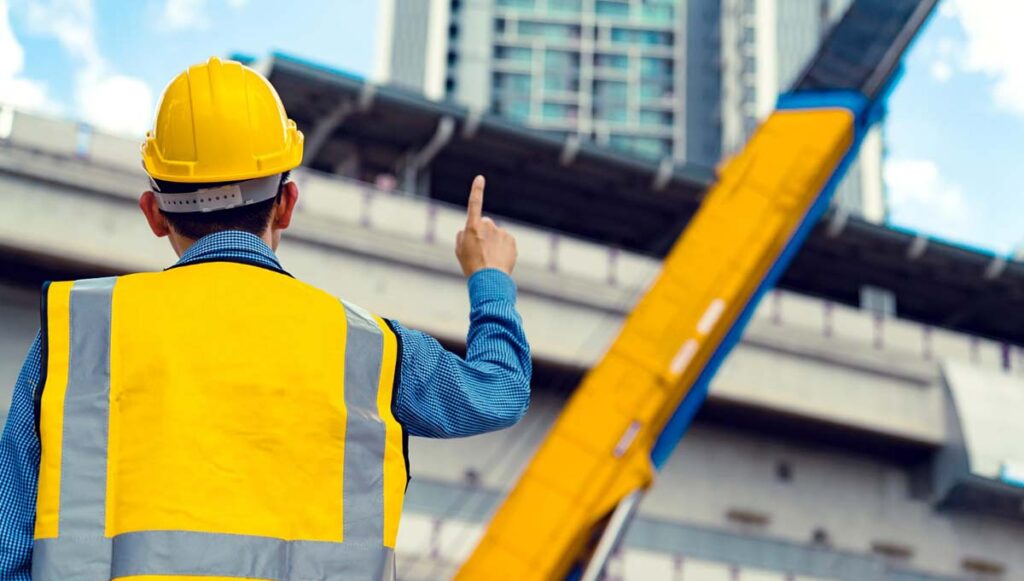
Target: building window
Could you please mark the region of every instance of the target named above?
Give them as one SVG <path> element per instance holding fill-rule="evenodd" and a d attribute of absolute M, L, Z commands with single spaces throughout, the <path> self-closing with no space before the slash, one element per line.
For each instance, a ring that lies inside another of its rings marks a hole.
<path fill-rule="evenodd" d="M 606 102 L 623 102 L 627 101 L 629 85 L 625 82 L 619 81 L 607 81 L 599 80 L 594 82 L 594 94 L 600 100 Z"/>
<path fill-rule="evenodd" d="M 673 71 L 672 61 L 670 59 L 656 58 L 645 58 L 641 58 L 641 74 L 647 77 L 659 77 L 670 76 Z"/>
<path fill-rule="evenodd" d="M 640 96 L 642 100 L 660 100 L 672 97 L 672 87 L 671 83 L 663 81 L 661 82 L 642 82 L 640 86 Z"/>
<path fill-rule="evenodd" d="M 744 44 L 753 45 L 755 41 L 756 32 L 754 27 L 747 25 L 749 26 L 744 26 L 742 31 L 741 40 Z"/>
<path fill-rule="evenodd" d="M 628 3 L 612 0 L 597 0 L 595 8 L 597 15 L 617 17 L 628 17 L 630 13 L 630 8 Z"/>
<path fill-rule="evenodd" d="M 532 88 L 532 80 L 530 76 L 526 74 L 508 73 L 495 73 L 494 78 L 494 85 L 496 92 L 504 94 L 523 95 L 528 95 Z"/>
<path fill-rule="evenodd" d="M 747 55 L 743 57 L 742 64 L 741 73 L 746 74 L 755 74 L 757 70 L 757 65 L 756 58 L 753 56 Z"/>
<path fill-rule="evenodd" d="M 574 75 L 553 73 L 546 73 L 544 77 L 544 88 L 549 91 L 574 92 L 579 90 L 579 83 L 578 78 Z"/>
<path fill-rule="evenodd" d="M 572 40 L 580 38 L 580 26 L 574 25 L 555 23 L 522 21 L 519 23 L 518 30 L 520 36 L 532 38 L 541 38 L 556 41 Z"/>
<path fill-rule="evenodd" d="M 542 109 L 542 117 L 547 120 L 564 120 L 577 118 L 577 107 L 558 103 L 544 103 Z"/>
<path fill-rule="evenodd" d="M 500 61 L 509 63 L 522 64 L 529 64 L 532 60 L 532 49 L 524 47 L 499 46 L 495 47 L 495 58 Z"/>
<path fill-rule="evenodd" d="M 578 13 L 581 9 L 581 0 L 548 0 L 547 5 L 550 12 L 565 12 Z"/>
<path fill-rule="evenodd" d="M 530 115 L 530 104 L 529 100 L 523 99 L 509 99 L 495 101 L 492 107 L 492 111 L 497 114 L 519 121 L 525 121 Z"/>
<path fill-rule="evenodd" d="M 629 59 L 627 55 L 609 54 L 604 54 L 598 53 L 595 58 L 595 66 L 599 68 L 623 71 L 628 70 L 629 64 Z"/>
<path fill-rule="evenodd" d="M 628 44 L 635 44 L 653 46 L 671 46 L 673 42 L 673 34 L 668 32 L 635 30 L 623 28 L 613 27 L 611 31 L 611 39 L 613 43 Z"/>
<path fill-rule="evenodd" d="M 594 117 L 599 120 L 621 123 L 627 121 L 627 111 L 624 105 L 611 103 L 598 103 L 594 109 Z M 626 143 L 620 140 L 619 145 L 619 149 L 627 149 L 631 147 L 631 143 L 624 145 Z"/>
<path fill-rule="evenodd" d="M 672 113 L 667 111 L 651 111 L 645 110 L 639 112 L 639 121 L 641 125 L 663 127 L 672 125 L 673 119 Z"/>
<path fill-rule="evenodd" d="M 674 7 L 670 4 L 644 4 L 641 13 L 641 20 L 654 24 L 672 24 L 674 16 Z"/>
<path fill-rule="evenodd" d="M 756 104 L 757 97 L 756 92 L 756 88 L 752 86 L 744 86 L 742 92 L 742 102 L 745 103 Z"/>
<path fill-rule="evenodd" d="M 545 54 L 544 64 L 546 70 L 550 71 L 569 72 L 574 72 L 579 68 L 580 57 L 578 53 L 564 51 L 548 50 Z"/>

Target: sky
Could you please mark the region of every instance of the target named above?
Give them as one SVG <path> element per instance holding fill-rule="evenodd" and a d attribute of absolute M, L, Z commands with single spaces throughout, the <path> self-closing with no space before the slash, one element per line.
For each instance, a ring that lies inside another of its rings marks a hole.
<path fill-rule="evenodd" d="M 298 0 L 287 3 L 269 0 L 0 0 L 0 101 L 17 107 L 82 120 L 101 129 L 129 135 L 142 135 L 150 124 L 158 95 L 169 80 L 188 65 L 215 55 L 245 54 L 258 57 L 279 51 L 366 76 L 373 71 L 378 0 Z M 907 56 L 904 75 L 891 97 L 885 125 L 886 151 L 884 171 L 892 225 L 1002 254 L 1012 253 L 1024 244 L 1024 198 L 1014 172 L 1024 161 L 1024 37 L 1019 24 L 1024 21 L 1024 2 L 1013 0 L 945 0 Z"/>

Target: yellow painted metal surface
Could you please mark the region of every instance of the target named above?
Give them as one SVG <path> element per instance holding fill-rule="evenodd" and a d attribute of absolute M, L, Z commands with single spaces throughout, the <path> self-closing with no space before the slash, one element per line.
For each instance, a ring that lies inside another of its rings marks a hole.
<path fill-rule="evenodd" d="M 649 455 L 654 442 L 776 260 L 852 144 L 855 118 L 850 111 L 836 108 L 774 112 L 758 130 L 742 153 L 724 165 L 718 183 L 710 190 L 701 207 L 664 262 L 661 273 L 626 320 L 619 335 L 600 362 L 587 374 L 514 489 L 496 514 L 475 551 L 457 575 L 459 580 L 562 579 L 594 540 L 595 531 L 625 494 L 650 485 L 654 474 Z"/>

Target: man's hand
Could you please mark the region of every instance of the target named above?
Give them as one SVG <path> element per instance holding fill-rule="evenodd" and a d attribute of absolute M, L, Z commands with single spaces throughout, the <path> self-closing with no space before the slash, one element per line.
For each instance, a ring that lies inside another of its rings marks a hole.
<path fill-rule="evenodd" d="M 477 175 L 473 182 L 467 208 L 467 219 L 465 228 L 457 233 L 455 252 L 464 273 L 468 277 L 482 269 L 493 267 L 510 275 L 517 259 L 516 243 L 513 236 L 505 230 L 497 226 L 490 218 L 482 217 L 482 210 L 485 182 L 484 177 Z"/>

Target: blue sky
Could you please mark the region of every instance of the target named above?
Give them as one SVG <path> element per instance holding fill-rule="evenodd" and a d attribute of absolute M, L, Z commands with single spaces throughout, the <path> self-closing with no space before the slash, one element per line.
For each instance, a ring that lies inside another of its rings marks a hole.
<path fill-rule="evenodd" d="M 265 0 L 0 0 L 0 100 L 17 106 L 82 119 L 108 130 L 137 135 L 148 126 L 159 90 L 183 67 L 211 56 L 237 52 L 259 56 L 277 50 L 365 75 L 374 69 L 377 0 L 321 0 L 284 2 Z M 1018 31 L 1024 19 L 1024 3 L 1001 0 L 946 0 L 908 56 L 904 78 L 892 95 L 886 125 L 887 151 L 885 169 L 892 224 L 1006 254 L 1024 242 L 1024 196 L 1014 177 L 1024 158 L 1024 37 Z"/>

